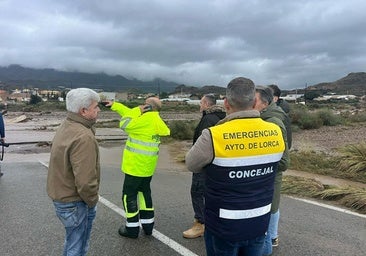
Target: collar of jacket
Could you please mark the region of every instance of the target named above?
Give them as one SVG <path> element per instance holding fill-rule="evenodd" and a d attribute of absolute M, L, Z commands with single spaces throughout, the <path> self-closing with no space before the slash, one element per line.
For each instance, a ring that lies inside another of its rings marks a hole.
<path fill-rule="evenodd" d="M 217 124 L 221 124 L 229 121 L 235 119 L 252 118 L 260 117 L 260 112 L 256 110 L 243 110 L 245 111 L 240 111 L 232 113 L 228 115 L 223 119 L 218 122 Z"/>
<path fill-rule="evenodd" d="M 225 108 L 224 110 L 223 106 L 217 105 L 213 105 L 209 107 L 204 111 L 203 110 L 203 115 L 211 113 L 224 112 L 225 112 Z"/>
<path fill-rule="evenodd" d="M 95 135 L 95 127 L 93 126 L 96 122 L 96 120 L 90 120 L 86 119 L 80 115 L 76 113 L 71 112 L 67 112 L 67 119 L 81 124 L 86 127 L 92 130 Z"/>
<path fill-rule="evenodd" d="M 274 102 L 271 102 L 267 107 L 260 112 L 261 118 L 264 115 L 266 115 L 266 113 L 270 113 L 274 111 L 277 112 L 283 112 L 284 115 L 285 113 L 282 109 L 281 107 L 277 106 L 278 105 Z"/>

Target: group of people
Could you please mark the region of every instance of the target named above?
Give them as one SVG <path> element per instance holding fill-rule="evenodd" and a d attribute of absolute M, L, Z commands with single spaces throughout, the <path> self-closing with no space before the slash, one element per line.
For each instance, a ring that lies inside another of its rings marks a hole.
<path fill-rule="evenodd" d="M 207 94 L 202 97 L 200 103 L 201 119 L 194 132 L 193 144 L 185 159 L 188 170 L 192 171 L 191 197 L 194 214 L 194 222 L 191 228 L 183 232 L 183 237 L 191 239 L 204 236 L 207 255 L 270 255 L 278 240 L 279 201 L 282 176 L 288 165 L 288 152 L 291 141 L 291 129 L 288 115 L 277 105 L 280 101 L 275 88 L 255 86 L 252 80 L 242 77 L 231 80 L 227 87 L 223 107 L 216 104 L 216 97 L 212 94 Z M 100 167 L 98 143 L 95 138 L 95 130 L 94 126 L 99 110 L 99 96 L 94 90 L 84 88 L 70 90 L 66 97 L 67 116 L 57 131 L 52 144 L 47 183 L 47 191 L 55 207 L 56 214 L 63 224 L 66 231 L 64 247 L 64 255 L 87 255 L 92 225 L 95 216 L 100 180 Z M 110 101 L 104 102 L 105 106 L 118 113 L 121 117 L 119 126 L 128 136 L 123 153 L 121 169 L 124 174 L 124 181 L 122 191 L 122 202 L 126 215 L 126 223 L 119 228 L 118 232 L 122 237 L 137 238 L 141 227 L 146 235 L 152 235 L 154 224 L 154 210 L 150 185 L 157 163 L 161 136 L 170 136 L 170 130 L 158 113 L 163 105 L 157 97 L 150 97 L 145 100 L 145 104 L 130 108 L 121 103 Z"/>

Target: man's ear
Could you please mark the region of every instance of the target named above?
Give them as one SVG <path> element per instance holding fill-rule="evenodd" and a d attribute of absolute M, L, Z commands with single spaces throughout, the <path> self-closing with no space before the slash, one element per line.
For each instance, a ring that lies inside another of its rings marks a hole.
<path fill-rule="evenodd" d="M 87 109 L 85 108 L 81 108 L 79 111 L 79 115 L 83 116 L 84 117 Z"/>
<path fill-rule="evenodd" d="M 227 99 L 225 96 L 224 101 L 224 107 L 226 111 L 230 110 L 231 108 L 230 104 L 229 104 Z"/>
<path fill-rule="evenodd" d="M 254 97 L 253 104 L 253 109 L 255 109 L 257 103 L 257 99 L 258 98 Z"/>

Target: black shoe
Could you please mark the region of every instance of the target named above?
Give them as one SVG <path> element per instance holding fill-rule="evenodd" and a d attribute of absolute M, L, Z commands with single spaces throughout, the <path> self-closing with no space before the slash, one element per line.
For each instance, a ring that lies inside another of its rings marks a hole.
<path fill-rule="evenodd" d="M 4 175 L 2 174 L 4 173 L 0 172 L 0 177 Z"/>
<path fill-rule="evenodd" d="M 145 235 L 149 236 L 152 235 L 152 230 L 145 230 L 144 228 L 144 231 Z"/>
<path fill-rule="evenodd" d="M 148 236 L 152 235 L 154 224 L 155 223 L 151 223 L 147 224 L 142 224 L 142 227 L 146 236 L 147 234 Z"/>
<path fill-rule="evenodd" d="M 139 228 L 128 228 L 124 226 L 121 226 L 118 231 L 119 235 L 125 237 L 136 239 L 138 236 L 139 232 Z M 134 229 L 132 231 L 128 230 L 130 229 Z"/>

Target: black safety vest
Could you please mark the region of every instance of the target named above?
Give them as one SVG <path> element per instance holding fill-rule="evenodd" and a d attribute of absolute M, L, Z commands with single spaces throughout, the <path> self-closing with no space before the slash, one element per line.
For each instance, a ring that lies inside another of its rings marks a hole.
<path fill-rule="evenodd" d="M 212 137 L 214 156 L 212 163 L 205 167 L 206 171 L 205 214 L 205 225 L 208 230 L 225 240 L 234 241 L 241 241 L 251 239 L 265 234 L 269 223 L 271 203 L 273 195 L 275 173 L 279 162 L 285 149 L 285 145 L 280 128 L 275 124 L 264 121 L 260 118 L 245 118 L 241 119 L 235 119 L 222 124 L 209 128 Z"/>

